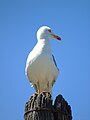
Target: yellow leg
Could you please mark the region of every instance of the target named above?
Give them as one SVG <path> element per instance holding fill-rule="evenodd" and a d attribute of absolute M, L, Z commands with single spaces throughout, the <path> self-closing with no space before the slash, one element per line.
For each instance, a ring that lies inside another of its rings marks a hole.
<path fill-rule="evenodd" d="M 51 93 L 52 96 L 52 85 L 48 80 L 47 87 L 47 91 Z"/>
<path fill-rule="evenodd" d="M 40 85 L 38 81 L 37 83 L 37 91 L 39 95 L 40 93 Z"/>

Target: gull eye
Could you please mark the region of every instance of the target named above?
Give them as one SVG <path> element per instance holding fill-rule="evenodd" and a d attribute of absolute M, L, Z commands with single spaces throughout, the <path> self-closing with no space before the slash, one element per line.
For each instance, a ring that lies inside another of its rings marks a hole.
<path fill-rule="evenodd" d="M 50 28 L 48 31 L 51 32 Z"/>

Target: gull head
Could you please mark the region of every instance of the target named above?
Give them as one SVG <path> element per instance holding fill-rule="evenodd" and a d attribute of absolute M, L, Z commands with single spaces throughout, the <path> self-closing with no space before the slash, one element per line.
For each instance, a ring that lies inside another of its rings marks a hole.
<path fill-rule="evenodd" d="M 61 38 L 53 33 L 50 27 L 46 26 L 42 26 L 42 28 L 41 26 L 37 32 L 37 38 L 38 40 L 43 39 L 50 40 L 54 38 L 58 39 L 56 40 L 61 40 Z"/>

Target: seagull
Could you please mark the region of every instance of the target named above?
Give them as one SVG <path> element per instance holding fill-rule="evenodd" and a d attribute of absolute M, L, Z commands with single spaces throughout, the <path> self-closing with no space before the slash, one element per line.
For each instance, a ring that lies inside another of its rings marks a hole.
<path fill-rule="evenodd" d="M 59 72 L 59 70 L 56 63 L 54 56 L 52 55 L 50 41 L 51 39 L 56 38 L 57 40 L 61 40 L 61 38 L 53 33 L 50 27 L 46 26 L 42 26 L 42 28 L 41 26 L 37 32 L 37 43 L 36 45 L 30 53 L 29 53 L 26 63 L 25 73 L 26 73 L 28 79 L 35 89 L 38 94 L 39 94 L 44 91 L 49 92 L 52 94 L 52 89 L 53 85 L 55 82 L 58 76 Z"/>

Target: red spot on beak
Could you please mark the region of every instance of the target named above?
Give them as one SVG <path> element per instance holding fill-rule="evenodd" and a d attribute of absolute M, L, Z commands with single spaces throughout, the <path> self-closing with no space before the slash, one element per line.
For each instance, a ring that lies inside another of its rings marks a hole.
<path fill-rule="evenodd" d="M 59 37 L 56 38 L 59 40 L 61 40 L 61 38 Z"/>

